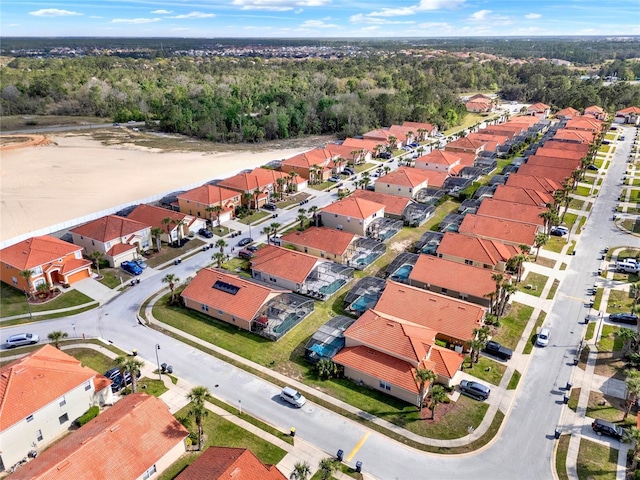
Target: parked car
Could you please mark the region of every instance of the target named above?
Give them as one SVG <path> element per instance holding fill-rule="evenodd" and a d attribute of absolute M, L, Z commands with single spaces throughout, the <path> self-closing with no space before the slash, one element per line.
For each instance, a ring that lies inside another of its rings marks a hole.
<path fill-rule="evenodd" d="M 132 275 L 138 275 L 142 274 L 142 270 L 137 264 L 132 261 L 126 261 L 121 263 L 121 268 L 126 272 Z"/>
<path fill-rule="evenodd" d="M 637 325 L 638 321 L 638 316 L 632 313 L 614 313 L 609 316 L 609 320 L 613 322 L 626 324 L 633 325 Z"/>
<path fill-rule="evenodd" d="M 328 180 L 328 181 L 333 182 L 338 182 L 340 181 L 340 177 L 336 176 L 330 176 Z"/>
<path fill-rule="evenodd" d="M 250 245 L 246 247 L 246 251 L 247 250 L 251 252 L 256 252 L 259 248 L 257 246 L 253 245 Z"/>
<path fill-rule="evenodd" d="M 348 174 L 351 175 L 355 174 L 355 170 L 349 167 L 345 167 L 342 171 Z"/>
<path fill-rule="evenodd" d="M 462 380 L 460 384 L 460 388 L 461 392 L 469 396 L 478 400 L 485 400 L 489 397 L 490 393 L 490 389 L 485 385 L 478 382 L 466 380 Z"/>
<path fill-rule="evenodd" d="M 253 239 L 249 237 L 247 237 L 240 240 L 237 245 L 241 247 L 248 245 L 253 242 Z"/>
<path fill-rule="evenodd" d="M 587 167 L 588 170 L 598 171 L 600 169 L 597 166 L 593 164 L 589 164 Z"/>
<path fill-rule="evenodd" d="M 8 337 L 5 342 L 5 346 L 8 348 L 15 348 L 21 346 L 37 344 L 40 340 L 38 334 L 26 333 L 21 333 L 19 334 L 15 334 Z"/>
<path fill-rule="evenodd" d="M 139 266 L 137 267 L 139 267 L 144 270 L 144 269 L 148 268 L 148 265 L 145 260 L 141 259 L 137 259 L 133 261 Z"/>
<path fill-rule="evenodd" d="M 592 422 L 592 429 L 599 435 L 604 435 L 612 437 L 621 440 L 625 433 L 625 429 L 613 423 L 601 419 L 597 419 Z"/>
<path fill-rule="evenodd" d="M 118 367 L 114 367 L 109 370 L 103 375 L 108 378 L 112 381 L 111 388 L 114 393 L 119 391 L 125 386 L 123 376 Z M 128 386 L 131 382 L 131 372 L 125 372 L 125 378 Z M 136 378 L 140 378 L 141 372 L 138 370 Z"/>
<path fill-rule="evenodd" d="M 560 226 L 556 226 L 551 228 L 550 233 L 551 235 L 556 236 L 562 236 L 567 235 L 569 231 L 567 227 Z"/>
<path fill-rule="evenodd" d="M 273 203 L 268 203 L 264 205 L 263 208 L 270 211 L 276 211 L 277 209 L 277 205 Z"/>
<path fill-rule="evenodd" d="M 205 228 L 200 228 L 198 232 L 199 234 L 200 235 L 206 238 L 211 238 L 213 237 L 213 233 L 207 229 Z"/>
<path fill-rule="evenodd" d="M 380 158 L 387 159 L 391 159 L 392 155 L 390 152 L 382 152 L 377 156 Z"/>
<path fill-rule="evenodd" d="M 540 347 L 545 347 L 547 346 L 549 342 L 550 330 L 547 328 L 543 328 L 538 334 L 536 340 L 536 345 Z"/>
<path fill-rule="evenodd" d="M 512 350 L 508 348 L 503 346 L 499 343 L 494 341 L 488 341 L 484 351 L 489 354 L 504 360 L 508 360 L 511 359 L 513 352 Z"/>
<path fill-rule="evenodd" d="M 280 394 L 280 398 L 298 408 L 302 407 L 306 402 L 306 398 L 297 391 L 290 387 L 286 386 L 282 390 Z"/>
<path fill-rule="evenodd" d="M 413 142 L 408 145 L 411 147 L 416 148 L 420 146 L 421 145 L 417 142 Z"/>

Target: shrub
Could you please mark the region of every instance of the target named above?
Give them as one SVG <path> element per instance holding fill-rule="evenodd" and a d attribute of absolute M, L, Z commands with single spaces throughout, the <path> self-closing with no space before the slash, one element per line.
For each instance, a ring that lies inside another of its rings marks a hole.
<path fill-rule="evenodd" d="M 87 423 L 94 418 L 99 414 L 100 410 L 98 406 L 91 406 L 88 411 L 77 419 L 76 422 L 80 427 Z"/>

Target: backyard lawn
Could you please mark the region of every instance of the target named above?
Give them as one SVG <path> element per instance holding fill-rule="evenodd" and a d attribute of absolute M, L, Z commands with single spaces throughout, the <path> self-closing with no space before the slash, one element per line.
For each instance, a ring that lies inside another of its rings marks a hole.
<path fill-rule="evenodd" d="M 2 317 L 7 317 L 24 314 L 28 314 L 29 310 L 24 293 L 8 285 L 2 283 L 0 286 L 0 309 Z M 95 301 L 77 290 L 72 290 L 61 294 L 54 299 L 45 303 L 37 304 L 31 304 L 31 312 L 40 312 L 84 305 Z"/>

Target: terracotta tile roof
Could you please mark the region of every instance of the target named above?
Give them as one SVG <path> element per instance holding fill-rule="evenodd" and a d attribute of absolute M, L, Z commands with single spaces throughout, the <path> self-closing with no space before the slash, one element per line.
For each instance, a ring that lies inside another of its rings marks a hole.
<path fill-rule="evenodd" d="M 247 448 L 220 447 L 210 446 L 199 457 L 177 476 L 174 480 L 288 480 L 274 465 L 265 465 Z"/>
<path fill-rule="evenodd" d="M 82 366 L 80 361 L 50 345 L 45 346 L 0 368 L 0 418 L 2 418 L 1 429 L 3 431 L 83 384 L 92 379 L 96 379 L 95 390 L 100 391 L 100 386 L 108 386 L 112 382 L 88 367 Z"/>
<path fill-rule="evenodd" d="M 382 143 L 375 140 L 362 139 L 348 138 L 344 140 L 343 145 L 352 148 L 353 150 L 362 149 L 366 150 L 372 153 L 375 152 L 376 147 Z"/>
<path fill-rule="evenodd" d="M 363 220 L 369 218 L 375 213 L 379 213 L 380 217 L 383 215 L 384 205 L 365 199 L 352 197 L 348 197 L 344 199 L 333 203 L 321 209 L 320 211 L 329 214 L 336 214 L 352 218 Z"/>
<path fill-rule="evenodd" d="M 574 150 L 559 148 L 555 148 L 552 146 L 547 146 L 546 144 L 540 148 L 536 151 L 535 155 L 540 156 L 560 158 L 575 159 L 581 159 L 586 156 L 581 150 Z"/>
<path fill-rule="evenodd" d="M 284 248 L 272 245 L 268 245 L 259 249 L 251 260 L 251 269 L 300 284 L 304 283 L 307 277 L 321 260 L 314 256 Z"/>
<path fill-rule="evenodd" d="M 354 149 L 350 147 L 343 144 L 341 145 L 330 143 L 325 146 L 325 150 L 330 153 L 333 159 L 337 157 L 349 161 L 353 159 L 353 155 L 352 153 Z M 346 164 L 342 165 L 346 167 Z"/>
<path fill-rule="evenodd" d="M 599 106 L 595 105 L 590 106 L 585 108 L 585 113 L 590 113 L 594 112 L 600 114 L 605 113 L 605 110 Z"/>
<path fill-rule="evenodd" d="M 429 123 L 413 122 L 408 122 L 406 121 L 402 123 L 402 126 L 404 126 L 412 128 L 416 134 L 418 133 L 418 129 L 423 129 L 427 130 L 427 132 L 431 133 L 435 128 L 435 126 Z"/>
<path fill-rule="evenodd" d="M 446 172 L 433 172 L 410 167 L 400 167 L 395 171 L 393 171 L 377 179 L 376 182 L 415 188 L 422 185 L 426 181 L 428 186 L 432 185 L 432 180 L 439 181 L 441 177 L 441 182 L 443 182 L 448 176 Z M 435 173 L 439 175 L 434 175 Z"/>
<path fill-rule="evenodd" d="M 414 266 L 409 278 L 410 282 L 416 281 L 424 284 L 436 286 L 448 289 L 482 298 L 488 293 L 495 291 L 495 282 L 492 277 L 495 273 L 495 271 L 460 263 L 429 255 L 419 255 L 418 259 Z"/>
<path fill-rule="evenodd" d="M 240 194 L 236 191 L 220 187 L 216 185 L 204 185 L 177 195 L 177 198 L 187 200 L 191 202 L 206 205 L 218 205 L 233 199 Z"/>
<path fill-rule="evenodd" d="M 410 392 L 418 394 L 419 390 L 415 380 L 415 368 L 409 363 L 386 354 L 372 349 L 365 346 L 356 346 L 354 347 L 346 347 L 339 351 L 332 359 L 336 363 L 364 373 Z"/>
<path fill-rule="evenodd" d="M 222 311 L 242 319 L 249 320 L 253 319 L 260 309 L 267 301 L 286 290 L 275 290 L 253 282 L 247 279 L 209 268 L 205 268 L 199 271 L 180 296 Z M 239 288 L 236 295 L 212 287 L 218 280 Z"/>
<path fill-rule="evenodd" d="M 586 131 L 595 133 L 599 133 L 602 129 L 602 122 L 594 118 L 580 117 L 578 118 L 573 118 L 567 121 L 564 128 L 570 130 Z"/>
<path fill-rule="evenodd" d="M 339 255 L 343 255 L 349 246 L 357 236 L 351 233 L 323 227 L 311 227 L 301 232 L 299 231 L 294 231 L 281 237 L 281 240 L 284 242 L 316 249 L 329 253 Z"/>
<path fill-rule="evenodd" d="M 153 228 L 159 228 L 166 232 L 168 226 L 162 223 L 163 219 L 168 218 L 172 219 L 174 223 L 168 224 L 171 229 L 175 228 L 177 222 L 182 221 L 186 223 L 186 227 L 192 221 L 194 217 L 172 210 L 160 207 L 144 204 L 140 204 L 129 214 L 127 218 L 136 220 L 149 225 Z"/>
<path fill-rule="evenodd" d="M 457 232 L 463 234 L 499 240 L 505 242 L 520 245 L 533 245 L 535 241 L 535 237 L 539 229 L 539 225 L 525 223 L 502 218 L 483 216 L 484 215 L 466 214 Z"/>
<path fill-rule="evenodd" d="M 516 125 L 508 126 L 505 124 L 500 124 L 502 125 L 492 126 L 482 130 L 485 134 L 498 135 L 502 135 L 512 139 L 517 135 L 521 134 L 523 130 L 527 128 L 521 125 Z"/>
<path fill-rule="evenodd" d="M 544 221 L 540 216 L 541 213 L 546 212 L 549 208 L 532 205 L 518 204 L 491 198 L 485 198 L 480 205 L 476 213 L 479 215 L 483 215 L 495 217 L 532 224 L 543 225 Z"/>
<path fill-rule="evenodd" d="M 492 98 L 486 95 L 480 93 L 470 97 L 469 100 L 478 100 L 478 99 L 487 101 L 491 102 L 492 100 Z"/>
<path fill-rule="evenodd" d="M 356 189 L 351 196 L 355 198 L 360 198 L 384 205 L 385 209 L 385 214 L 389 214 L 401 216 L 408 205 L 412 203 L 409 198 L 400 196 L 376 192 L 360 189 Z"/>
<path fill-rule="evenodd" d="M 527 111 L 542 112 L 543 112 L 550 109 L 550 106 L 540 102 L 539 102 L 532 105 L 527 108 Z"/>
<path fill-rule="evenodd" d="M 71 258 L 66 260 L 62 266 L 61 273 L 63 275 L 67 275 L 77 270 L 86 269 L 92 265 L 92 261 L 85 259 L 81 259 Z"/>
<path fill-rule="evenodd" d="M 476 141 L 471 139 L 467 137 L 463 137 L 451 142 L 450 142 L 445 146 L 445 150 L 451 151 L 454 149 L 466 149 L 479 150 L 483 148 L 484 142 L 480 141 Z"/>
<path fill-rule="evenodd" d="M 574 170 L 579 169 L 582 161 L 578 158 L 569 158 L 565 157 L 563 158 L 538 154 L 534 154 L 527 160 L 526 164 L 532 166 L 540 166 Z"/>
<path fill-rule="evenodd" d="M 579 111 L 571 107 L 567 107 L 567 108 L 561 110 L 557 112 L 556 112 L 555 116 L 558 117 L 566 117 L 570 118 L 572 117 L 576 117 L 580 115 Z"/>
<path fill-rule="evenodd" d="M 478 110 L 482 111 L 483 110 L 487 110 L 491 108 L 492 106 L 492 102 L 479 99 L 477 100 L 471 100 L 465 103 L 465 106 L 467 110 L 475 111 Z"/>
<path fill-rule="evenodd" d="M 561 182 L 557 182 L 553 180 L 542 177 L 533 176 L 517 173 L 509 176 L 505 185 L 544 191 L 553 194 L 553 192 L 562 188 Z"/>
<path fill-rule="evenodd" d="M 240 173 L 224 180 L 218 183 L 218 186 L 228 188 L 233 190 L 251 193 L 257 189 L 264 189 L 276 183 L 276 179 L 281 177 L 284 178 L 288 177 L 286 173 L 273 170 L 260 168 L 256 168 L 249 173 Z"/>
<path fill-rule="evenodd" d="M 473 236 L 451 232 L 446 232 L 437 249 L 437 253 L 454 257 L 468 259 L 482 264 L 495 266 L 500 262 L 507 262 L 511 257 L 520 253 L 519 248 L 511 245 L 507 245 L 497 240 L 489 239 L 485 239 Z"/>
<path fill-rule="evenodd" d="M 628 107 L 624 109 L 620 110 L 616 112 L 616 115 L 620 114 L 621 115 L 631 115 L 635 114 L 636 115 L 640 115 L 640 107 L 636 106 L 631 106 L 633 107 Z"/>
<path fill-rule="evenodd" d="M 415 165 L 422 164 L 426 164 L 441 165 L 450 166 L 458 164 L 462 162 L 462 158 L 458 152 L 439 150 L 434 150 L 428 154 L 421 156 L 415 160 Z"/>
<path fill-rule="evenodd" d="M 536 117 L 528 115 L 517 115 L 519 116 L 512 117 L 506 122 L 502 125 L 509 125 L 520 126 L 524 125 L 528 128 L 538 124 L 540 120 Z"/>
<path fill-rule="evenodd" d="M 170 413 L 165 403 L 156 397 L 141 393 L 126 395 L 113 406 L 105 410 L 84 426 L 56 443 L 13 474 L 13 478 L 23 480 L 31 479 L 54 480 L 89 478 L 94 479 L 130 479 L 141 478 L 145 471 L 187 437 L 189 433 Z"/>
<path fill-rule="evenodd" d="M 568 141 L 576 143 L 584 143 L 589 144 L 594 141 L 595 137 L 594 133 L 586 131 L 581 131 L 565 129 L 559 129 L 555 134 L 553 138 L 559 140 Z"/>
<path fill-rule="evenodd" d="M 591 147 L 587 144 L 580 144 L 576 143 L 564 142 L 556 140 L 549 140 L 545 142 L 543 148 L 560 149 L 566 151 L 573 151 L 582 152 L 585 157 Z"/>
<path fill-rule="evenodd" d="M 289 168 L 297 167 L 308 168 L 315 165 L 326 166 L 329 161 L 335 157 L 335 154 L 332 154 L 330 150 L 323 148 L 316 148 L 299 154 L 284 160 L 281 163 L 283 171 L 285 171 Z"/>
<path fill-rule="evenodd" d="M 0 256 L 1 262 L 12 266 L 20 270 L 30 269 L 50 263 L 57 262 L 61 257 L 82 251 L 82 247 L 70 243 L 48 235 L 28 239 L 0 250 Z"/>
<path fill-rule="evenodd" d="M 460 369 L 465 359 L 465 355 L 455 352 L 455 351 L 440 347 L 436 345 L 431 351 L 430 360 L 435 363 L 434 371 L 439 375 L 447 378 L 452 379 Z"/>
<path fill-rule="evenodd" d="M 477 131 L 479 132 L 470 133 L 467 137 L 471 140 L 481 142 L 486 144 L 488 143 L 492 143 L 500 145 L 504 145 L 509 139 L 506 135 L 502 134 L 495 134 L 487 133 L 482 130 Z"/>
<path fill-rule="evenodd" d="M 547 179 L 552 180 L 561 185 L 566 179 L 570 178 L 574 170 L 575 169 L 570 169 L 524 164 L 518 168 L 518 174 L 533 176 L 538 177 L 543 177 Z"/>
<path fill-rule="evenodd" d="M 108 215 L 75 228 L 71 229 L 70 231 L 79 235 L 105 243 L 117 239 L 132 235 L 149 228 L 149 225 L 135 220 L 114 215 Z"/>
<path fill-rule="evenodd" d="M 392 281 L 387 281 L 387 284 L 375 308 L 376 313 L 411 322 L 417 325 L 432 329 L 444 335 L 464 341 L 474 338 L 473 329 L 479 327 L 484 317 L 485 310 L 476 305 Z"/>
<path fill-rule="evenodd" d="M 277 170 L 266 168 L 258 167 L 253 169 L 249 174 L 254 175 L 258 178 L 258 182 L 265 185 L 276 184 L 279 178 L 288 179 L 288 173 Z"/>
<path fill-rule="evenodd" d="M 545 206 L 550 203 L 554 202 L 553 196 L 547 192 L 504 185 L 499 185 L 494 193 L 493 198 L 496 199 L 516 203 L 520 203 L 539 206 Z"/>
<path fill-rule="evenodd" d="M 106 255 L 113 257 L 132 250 L 136 250 L 137 249 L 137 245 L 133 244 L 127 244 L 119 243 L 110 248 L 106 253 Z"/>
<path fill-rule="evenodd" d="M 395 131 L 391 131 L 388 129 L 376 129 L 363 134 L 363 139 L 373 139 L 388 145 L 390 137 L 396 137 L 397 140 L 403 142 L 407 137 L 400 132 Z"/>

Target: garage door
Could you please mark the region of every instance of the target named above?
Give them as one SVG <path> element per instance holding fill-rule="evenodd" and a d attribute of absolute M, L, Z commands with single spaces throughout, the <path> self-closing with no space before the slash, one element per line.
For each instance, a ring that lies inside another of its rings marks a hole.
<path fill-rule="evenodd" d="M 86 269 L 75 273 L 68 276 L 68 283 L 71 284 L 78 281 L 89 277 L 89 273 L 88 269 Z"/>

